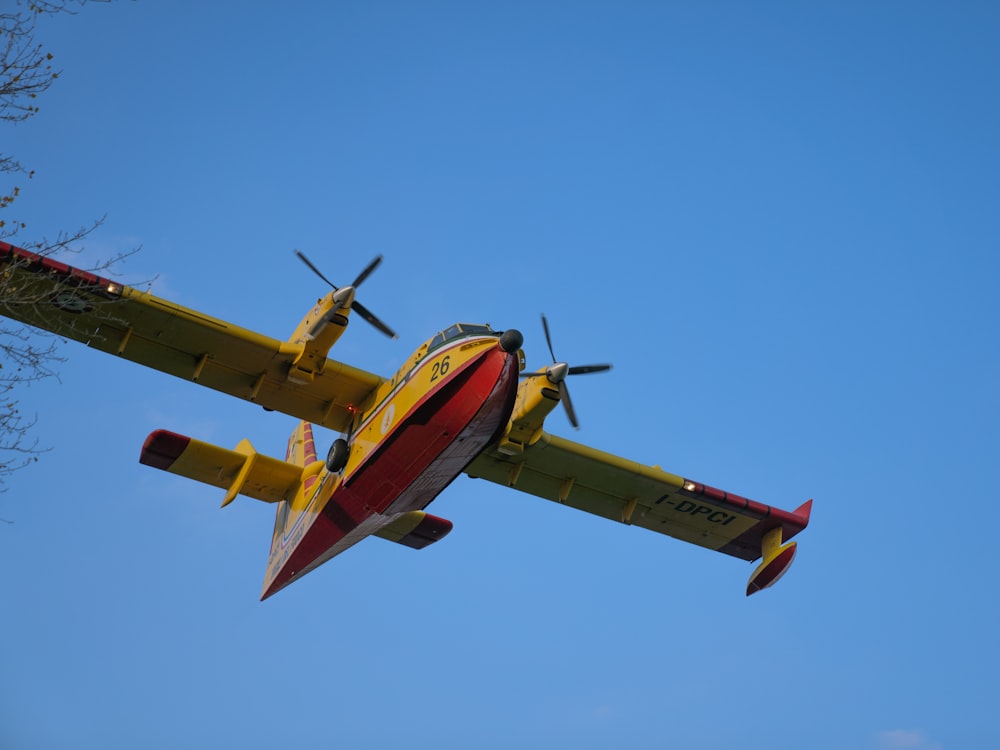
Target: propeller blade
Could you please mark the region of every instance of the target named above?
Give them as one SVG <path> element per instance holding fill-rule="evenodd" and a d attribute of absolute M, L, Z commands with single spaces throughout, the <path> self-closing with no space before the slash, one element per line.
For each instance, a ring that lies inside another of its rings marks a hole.
<path fill-rule="evenodd" d="M 603 372 L 611 369 L 612 365 L 607 363 L 575 366 L 570 366 L 566 363 L 558 361 L 555 355 L 550 332 L 546 316 L 542 313 L 541 318 L 547 346 L 554 363 L 543 372 L 521 373 L 521 377 L 535 377 L 542 375 L 548 376 L 549 381 L 558 387 L 559 396 L 571 424 L 575 429 L 579 429 L 579 423 L 564 379 L 570 375 L 574 375 Z"/>
<path fill-rule="evenodd" d="M 541 317 L 545 336 L 548 347 L 553 363 L 557 362 L 557 360 L 553 348 L 549 328 L 546 317 L 543 313 Z"/>
<path fill-rule="evenodd" d="M 569 420 L 574 429 L 579 429 L 579 423 L 569 395 L 569 390 L 564 381 L 559 382 L 560 399 L 564 407 Z"/>
<path fill-rule="evenodd" d="M 350 308 L 355 311 L 369 323 L 386 335 L 394 339 L 398 338 L 397 334 L 360 303 L 355 298 L 355 291 L 381 263 L 383 259 L 383 255 L 377 255 L 358 276 L 350 287 L 344 287 L 340 299 L 335 295 L 334 304 L 328 312 L 326 317 L 331 317 L 339 310 L 350 301 Z M 316 275 L 334 289 L 335 293 L 342 291 L 334 284 L 299 250 L 294 250 L 295 254 Z"/>
<path fill-rule="evenodd" d="M 359 275 L 354 282 L 352 286 L 356 288 L 379 266 L 382 261 L 383 257 L 382 255 L 378 255 Z"/>
<path fill-rule="evenodd" d="M 299 250 L 294 250 L 295 253 L 301 261 L 307 265 L 314 273 L 336 291 L 338 287 L 328 280 L 316 266 Z"/>
<path fill-rule="evenodd" d="M 351 308 L 364 318 L 364 319 L 383 333 L 393 339 L 398 339 L 397 334 L 373 314 L 359 302 L 356 300 L 352 303 Z"/>
<path fill-rule="evenodd" d="M 567 375 L 586 374 L 606 371 L 612 369 L 612 364 L 595 364 L 597 365 L 573 366 L 568 368 Z"/>

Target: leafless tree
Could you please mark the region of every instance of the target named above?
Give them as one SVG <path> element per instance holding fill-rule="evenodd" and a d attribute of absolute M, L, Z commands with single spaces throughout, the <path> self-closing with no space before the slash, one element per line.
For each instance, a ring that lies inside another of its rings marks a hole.
<path fill-rule="evenodd" d="M 59 78 L 59 72 L 53 65 L 54 57 L 37 38 L 38 23 L 43 17 L 60 13 L 73 13 L 89 0 L 14 0 L 13 4 L 8 1 L 0 12 L 0 123 L 4 126 L 21 126 L 39 112 L 38 98 Z M 11 473 L 36 460 L 43 449 L 30 433 L 36 418 L 22 414 L 17 393 L 19 389 L 55 374 L 55 367 L 62 361 L 58 353 L 58 338 L 0 319 L 0 489 Z M 78 250 L 80 241 L 101 224 L 101 219 L 76 231 L 61 233 L 53 240 L 16 241 L 25 234 L 26 224 L 9 216 L 22 188 L 20 184 L 31 179 L 35 174 L 11 154 L 0 152 L 0 240 L 21 246 L 41 255 L 50 255 L 67 250 Z M 0 272 L 0 300 L 4 304 L 27 302 L 16 298 L 19 292 L 7 282 L 7 276 Z M 94 270 L 106 269 L 120 258 L 114 258 Z"/>

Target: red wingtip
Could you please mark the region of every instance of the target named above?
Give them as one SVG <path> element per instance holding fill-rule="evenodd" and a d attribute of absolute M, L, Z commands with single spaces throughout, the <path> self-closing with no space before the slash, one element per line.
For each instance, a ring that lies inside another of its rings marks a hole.
<path fill-rule="evenodd" d="M 803 529 L 808 523 L 810 518 L 813 501 L 813 499 L 809 499 L 797 508 L 792 514 L 803 519 Z"/>

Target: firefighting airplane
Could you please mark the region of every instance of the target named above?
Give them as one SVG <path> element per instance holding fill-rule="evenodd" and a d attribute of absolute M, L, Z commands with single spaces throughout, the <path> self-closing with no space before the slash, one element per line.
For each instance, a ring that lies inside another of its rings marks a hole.
<path fill-rule="evenodd" d="M 542 322 L 553 363 L 535 372 L 524 372 L 523 337 L 517 330 L 493 331 L 488 325 L 454 324 L 422 344 L 393 376 L 384 378 L 329 358 L 327 354 L 346 329 L 352 310 L 387 335 L 396 335 L 355 298 L 356 290 L 381 261 L 378 257 L 348 286 L 337 288 L 302 254 L 298 256 L 333 289 L 319 300 L 285 342 L 219 320 L 146 293 L 0 241 L 0 271 L 7 294 L 0 304 L 2 314 L 88 346 L 301 419 L 289 440 L 284 460 L 258 453 L 246 439 L 231 450 L 161 429 L 150 434 L 141 449 L 141 463 L 225 489 L 223 507 L 241 495 L 277 505 L 276 517 L 261 599 L 267 598 L 371 534 L 420 550 L 449 533 L 453 524 L 423 509 L 462 472 L 626 524 L 635 525 L 746 560 L 762 560 L 749 577 L 747 596 L 770 586 L 791 566 L 797 543 L 787 541 L 808 525 L 812 500 L 789 512 L 552 435 L 544 430 L 544 419 L 561 402 L 572 425 L 577 422 L 565 383 L 566 376 L 609 369 L 609 364 L 575 367 L 556 361 L 545 317 Z M 317 455 L 313 424 L 341 433 L 323 461 Z"/>

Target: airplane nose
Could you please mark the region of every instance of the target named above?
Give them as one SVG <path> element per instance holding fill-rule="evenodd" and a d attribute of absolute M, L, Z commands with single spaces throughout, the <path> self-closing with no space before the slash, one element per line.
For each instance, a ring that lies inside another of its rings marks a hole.
<path fill-rule="evenodd" d="M 513 353 L 520 349 L 523 343 L 523 335 L 517 329 L 508 329 L 501 334 L 499 340 L 500 345 L 503 350 L 509 353 Z"/>

